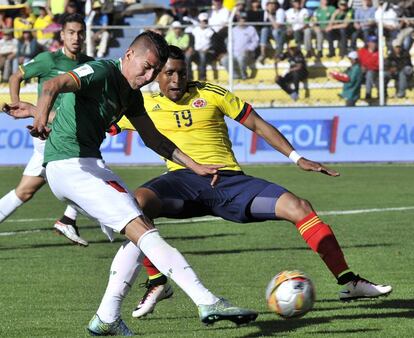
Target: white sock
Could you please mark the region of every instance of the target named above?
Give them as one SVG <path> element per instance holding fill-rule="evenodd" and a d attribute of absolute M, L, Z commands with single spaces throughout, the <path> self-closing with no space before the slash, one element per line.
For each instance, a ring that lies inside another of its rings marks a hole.
<path fill-rule="evenodd" d="M 118 251 L 114 258 L 111 266 L 108 284 L 100 305 L 97 311 L 99 318 L 106 323 L 111 323 L 120 317 L 121 313 L 121 306 L 124 298 L 125 298 L 134 282 L 140 270 L 142 260 L 144 256 L 134 243 L 126 241 Z"/>
<path fill-rule="evenodd" d="M 139 240 L 138 245 L 142 251 L 164 275 L 171 278 L 193 301 L 197 305 L 210 305 L 216 303 L 219 299 L 206 288 L 203 285 L 189 264 L 181 254 L 179 251 L 169 245 L 159 234 L 157 229 L 148 230 Z"/>
<path fill-rule="evenodd" d="M 68 205 L 64 213 L 65 216 L 73 220 L 76 220 L 77 216 L 77 212 L 78 213 L 76 209 L 69 205 Z"/>
<path fill-rule="evenodd" d="M 20 200 L 16 193 L 14 189 L 0 199 L 0 223 L 2 222 L 9 216 L 20 206 L 24 203 L 24 202 Z"/>

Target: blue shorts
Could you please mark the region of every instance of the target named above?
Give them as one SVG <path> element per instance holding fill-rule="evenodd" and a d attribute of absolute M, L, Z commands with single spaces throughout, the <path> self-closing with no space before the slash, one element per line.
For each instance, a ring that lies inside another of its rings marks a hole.
<path fill-rule="evenodd" d="M 266 220 L 253 217 L 250 213 L 250 205 L 254 198 L 264 192 L 265 195 L 277 199 L 288 190 L 280 186 L 262 179 L 246 175 L 242 172 L 226 171 L 220 171 L 219 181 L 213 189 L 210 184 L 212 176 L 202 177 L 187 169 L 183 169 L 166 173 L 146 183 L 142 186 L 155 192 L 158 197 L 163 201 L 168 200 L 178 202 L 176 203 L 168 203 L 169 207 L 165 207 L 159 217 L 180 218 L 187 218 L 208 215 L 214 215 L 230 221 L 242 223 L 262 221 Z M 277 219 L 273 212 L 267 219 Z"/>

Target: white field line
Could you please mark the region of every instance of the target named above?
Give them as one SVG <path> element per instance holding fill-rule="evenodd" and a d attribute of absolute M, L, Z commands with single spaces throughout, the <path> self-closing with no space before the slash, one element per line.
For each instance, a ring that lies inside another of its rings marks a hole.
<path fill-rule="evenodd" d="M 16 232 L 0 232 L 0 237 L 12 236 L 24 234 L 28 234 L 35 233 L 43 231 L 39 229 L 35 229 L 33 230 L 22 231 Z"/>
<path fill-rule="evenodd" d="M 349 210 L 337 211 L 325 211 L 317 212 L 319 216 L 320 215 L 343 215 L 358 214 L 371 213 L 382 212 L 397 211 L 401 211 L 414 210 L 414 206 L 410 206 L 406 207 L 400 207 L 382 208 L 362 209 Z"/>
<path fill-rule="evenodd" d="M 375 208 L 369 209 L 340 210 L 334 211 L 321 211 L 317 214 L 323 216 L 326 215 L 332 216 L 349 215 L 371 213 L 385 212 L 404 211 L 414 210 L 414 206 L 408 206 L 406 207 Z M 176 224 L 193 223 L 216 221 L 221 220 L 221 217 L 206 216 L 204 217 L 198 217 L 190 219 L 175 219 L 156 222 L 156 225 Z M 10 232 L 0 232 L 0 236 L 11 236 L 23 234 L 34 233 L 44 231 L 49 231 L 49 229 L 33 229 L 33 230 Z M 31 219 L 26 219 L 6 220 L 5 223 L 39 222 L 40 221 L 52 221 L 57 219 L 55 218 L 33 218 Z"/>
<path fill-rule="evenodd" d="M 33 222 L 50 221 L 55 221 L 58 219 L 56 218 L 30 218 L 26 219 L 9 219 L 4 221 L 4 223 L 18 223 Z"/>

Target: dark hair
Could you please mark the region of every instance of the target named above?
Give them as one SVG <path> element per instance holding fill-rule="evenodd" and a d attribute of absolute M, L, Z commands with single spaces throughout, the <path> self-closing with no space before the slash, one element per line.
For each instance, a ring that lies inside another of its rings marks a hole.
<path fill-rule="evenodd" d="M 80 14 L 76 13 L 71 14 L 65 15 L 62 21 L 62 29 L 65 29 L 66 24 L 73 22 L 76 22 L 81 24 L 84 30 L 86 30 L 86 26 L 83 18 Z"/>
<path fill-rule="evenodd" d="M 133 41 L 130 46 L 130 48 L 135 45 L 141 42 L 141 40 L 145 40 L 144 44 L 145 43 L 149 43 L 154 49 L 154 50 L 159 58 L 161 63 L 165 64 L 169 56 L 169 47 L 163 36 L 159 34 L 152 31 L 145 31 L 137 36 Z"/>
<path fill-rule="evenodd" d="M 183 51 L 178 47 L 173 45 L 169 45 L 169 51 L 170 49 L 169 57 L 170 59 L 179 60 L 185 61 L 185 55 Z"/>

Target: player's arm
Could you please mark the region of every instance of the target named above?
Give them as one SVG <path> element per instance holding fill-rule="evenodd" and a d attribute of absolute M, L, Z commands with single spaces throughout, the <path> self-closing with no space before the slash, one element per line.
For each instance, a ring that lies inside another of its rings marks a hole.
<path fill-rule="evenodd" d="M 67 74 L 64 74 L 46 81 L 43 85 L 42 91 L 37 103 L 38 112 L 34 119 L 33 126 L 29 126 L 30 132 L 32 136 L 37 137 L 41 139 L 46 139 L 51 129 L 47 127 L 47 124 L 51 110 L 58 94 L 63 93 L 70 92 L 74 92 L 79 89 L 79 85 L 71 75 Z"/>
<path fill-rule="evenodd" d="M 312 161 L 302 157 L 297 160 L 291 156 L 295 153 L 293 147 L 287 139 L 280 133 L 278 129 L 264 120 L 252 109 L 252 110 L 246 119 L 242 122 L 244 126 L 251 130 L 261 137 L 276 150 L 295 161 L 300 168 L 306 171 L 314 171 L 323 173 L 332 176 L 339 176 L 339 173 L 333 170 L 328 168 L 317 162 Z"/>
<path fill-rule="evenodd" d="M 147 114 L 143 114 L 138 116 L 128 117 L 128 118 L 135 129 L 140 135 L 145 145 L 163 157 L 189 169 L 202 176 L 209 175 L 213 175 L 217 174 L 217 169 L 223 167 L 223 165 L 202 165 L 196 162 L 190 157 L 184 153 L 170 140 L 161 133 L 156 128 L 153 122 Z"/>
<path fill-rule="evenodd" d="M 51 63 L 52 65 L 54 61 L 51 53 L 47 52 L 44 52 L 39 54 L 35 57 L 29 61 L 19 66 L 17 71 L 10 77 L 9 81 L 9 85 L 11 100 L 12 103 L 18 102 L 20 99 L 20 86 L 22 81 L 34 78 L 39 78 L 50 72 Z"/>
<path fill-rule="evenodd" d="M 20 101 L 20 95 L 19 97 L 20 91 L 20 87 L 21 83 L 23 80 L 23 74 L 19 68 L 17 71 L 10 76 L 9 82 L 9 86 L 11 102 L 14 103 Z"/>
<path fill-rule="evenodd" d="M 9 104 L 5 104 L 2 110 L 7 114 L 11 116 L 16 119 L 21 119 L 35 117 L 36 114 L 37 116 L 37 107 L 34 105 L 28 102 L 20 101 L 19 101 Z"/>
<path fill-rule="evenodd" d="M 3 110 L 6 113 L 16 119 L 34 118 L 37 116 L 38 112 L 37 106 L 34 105 L 28 102 L 23 101 L 19 101 L 14 103 L 8 104 L 6 104 Z M 51 111 L 49 115 L 48 123 L 52 123 L 53 120 L 55 116 L 55 111 Z"/>

